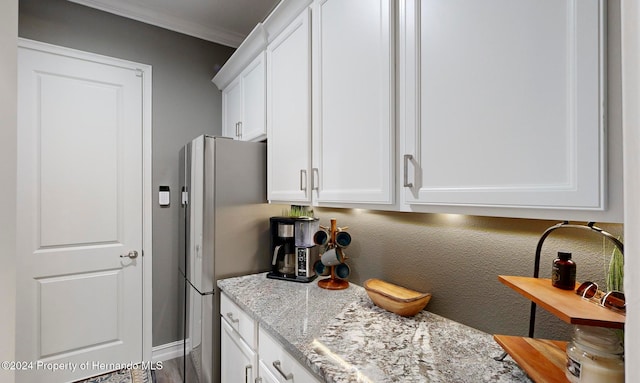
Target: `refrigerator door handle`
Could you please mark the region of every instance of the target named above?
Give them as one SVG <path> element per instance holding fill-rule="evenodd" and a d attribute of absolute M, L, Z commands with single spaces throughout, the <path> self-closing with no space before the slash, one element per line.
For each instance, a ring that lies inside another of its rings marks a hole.
<path fill-rule="evenodd" d="M 188 192 L 186 191 L 186 187 L 183 186 L 182 188 L 181 195 L 181 202 L 182 206 L 186 206 L 188 203 Z"/>

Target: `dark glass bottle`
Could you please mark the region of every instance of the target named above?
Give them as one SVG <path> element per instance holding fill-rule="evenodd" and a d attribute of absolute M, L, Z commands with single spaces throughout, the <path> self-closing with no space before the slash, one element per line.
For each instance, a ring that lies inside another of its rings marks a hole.
<path fill-rule="evenodd" d="M 567 290 L 574 290 L 576 281 L 576 266 L 575 262 L 571 260 L 571 253 L 562 252 L 558 252 L 558 258 L 553 261 L 552 272 L 552 285 L 555 287 Z"/>

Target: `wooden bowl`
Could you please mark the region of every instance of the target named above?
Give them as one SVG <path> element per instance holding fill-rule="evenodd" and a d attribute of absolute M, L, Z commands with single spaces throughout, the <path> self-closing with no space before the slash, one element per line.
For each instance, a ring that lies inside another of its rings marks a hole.
<path fill-rule="evenodd" d="M 399 286 L 377 279 L 369 279 L 364 282 L 364 288 L 374 304 L 384 309 L 402 316 L 409 317 L 415 315 L 425 307 L 431 298 L 431 293 L 422 293 Z"/>

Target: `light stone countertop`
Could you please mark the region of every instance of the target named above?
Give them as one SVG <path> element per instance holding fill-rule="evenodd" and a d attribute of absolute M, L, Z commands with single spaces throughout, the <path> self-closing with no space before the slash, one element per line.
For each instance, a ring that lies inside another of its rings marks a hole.
<path fill-rule="evenodd" d="M 283 345 L 285 349 L 322 380 L 335 383 L 358 382 L 470 382 L 530 382 L 525 373 L 508 357 L 502 363 L 492 359 L 503 351 L 488 334 L 426 311 L 410 318 L 402 317 L 379 308 L 373 304 L 362 287 L 352 284 L 345 290 L 326 290 L 318 287 L 317 282 L 301 283 L 269 279 L 262 273 L 218 281 L 218 287 Z"/>

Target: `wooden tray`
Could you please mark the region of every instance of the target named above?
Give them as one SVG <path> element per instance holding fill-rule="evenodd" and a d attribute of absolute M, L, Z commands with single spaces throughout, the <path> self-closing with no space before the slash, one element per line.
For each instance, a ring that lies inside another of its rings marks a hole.
<path fill-rule="evenodd" d="M 497 278 L 503 283 L 534 302 L 564 321 L 569 324 L 597 326 L 611 328 L 624 329 L 625 319 L 625 315 L 600 306 L 588 300 L 584 299 L 571 290 L 564 290 L 553 287 L 550 279 L 515 276 L 501 276 Z"/>
<path fill-rule="evenodd" d="M 567 342 L 502 335 L 493 335 L 496 341 L 530 377 L 535 383 L 565 383 L 570 381 L 565 376 L 566 356 L 566 348 Z"/>

